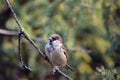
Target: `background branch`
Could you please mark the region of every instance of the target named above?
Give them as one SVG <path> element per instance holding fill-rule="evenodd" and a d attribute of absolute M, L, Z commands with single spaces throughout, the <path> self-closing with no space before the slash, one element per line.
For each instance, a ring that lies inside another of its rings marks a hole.
<path fill-rule="evenodd" d="M 0 30 L 0 34 L 13 36 L 18 36 L 18 32 L 16 31 L 12 31 L 1 29 Z"/>
<path fill-rule="evenodd" d="M 73 80 L 73 79 L 64 73 L 59 69 L 56 69 L 56 72 L 58 72 L 68 80 Z"/>

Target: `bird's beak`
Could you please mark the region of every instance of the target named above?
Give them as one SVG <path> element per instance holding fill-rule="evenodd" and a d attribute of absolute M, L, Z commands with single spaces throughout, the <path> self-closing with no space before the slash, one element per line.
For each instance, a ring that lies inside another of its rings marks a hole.
<path fill-rule="evenodd" d="M 49 41 L 52 42 L 52 40 L 53 39 L 49 38 Z"/>
<path fill-rule="evenodd" d="M 52 38 L 49 38 L 49 44 L 52 45 Z"/>

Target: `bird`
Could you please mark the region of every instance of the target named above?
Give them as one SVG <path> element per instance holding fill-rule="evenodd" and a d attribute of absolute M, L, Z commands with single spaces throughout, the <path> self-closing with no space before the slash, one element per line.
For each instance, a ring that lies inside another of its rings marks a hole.
<path fill-rule="evenodd" d="M 45 47 L 45 53 L 53 67 L 55 68 L 59 68 L 63 66 L 68 70 L 73 71 L 74 73 L 74 69 L 69 65 L 67 63 L 69 59 L 69 56 L 66 50 L 66 49 L 63 44 L 63 41 L 60 35 L 58 34 L 52 34 L 49 39 Z"/>

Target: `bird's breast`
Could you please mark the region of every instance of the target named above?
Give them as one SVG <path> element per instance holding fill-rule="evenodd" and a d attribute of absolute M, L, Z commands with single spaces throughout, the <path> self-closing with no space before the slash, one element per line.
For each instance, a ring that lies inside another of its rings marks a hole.
<path fill-rule="evenodd" d="M 51 54 L 51 59 L 54 65 L 65 66 L 67 61 L 66 55 L 64 53 L 61 49 L 55 49 Z"/>
<path fill-rule="evenodd" d="M 47 52 L 48 50 L 47 55 L 48 55 L 50 60 L 54 65 L 58 65 L 62 66 L 66 65 L 67 60 L 66 56 L 63 51 L 62 48 L 62 46 L 60 45 L 50 45 L 48 46 L 47 47 Z"/>

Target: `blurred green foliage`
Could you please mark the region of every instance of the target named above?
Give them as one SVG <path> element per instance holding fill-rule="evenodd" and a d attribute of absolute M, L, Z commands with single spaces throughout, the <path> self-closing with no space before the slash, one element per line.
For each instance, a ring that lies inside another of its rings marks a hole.
<path fill-rule="evenodd" d="M 34 36 L 40 38 L 42 38 L 46 43 L 47 41 L 49 36 L 54 33 L 57 33 L 61 35 L 63 39 L 65 45 L 68 50 L 70 57 L 69 63 L 76 71 L 75 73 L 67 71 L 63 69 L 64 72 L 69 75 L 74 79 L 72 80 L 100 80 L 98 76 L 96 74 L 95 76 L 96 68 L 96 67 L 103 66 L 107 68 L 115 68 L 120 67 L 120 0 L 10 0 L 10 1 L 13 6 L 18 18 L 20 21 L 26 33 L 30 36 Z M 22 55 L 25 63 L 33 69 L 32 73 L 24 70 L 20 68 L 19 64 L 17 48 L 17 41 L 19 39 L 15 36 L 5 36 L 1 34 L 0 35 L 0 80 L 50 80 L 51 78 L 51 69 L 49 66 L 37 52 L 26 40 L 22 39 L 21 48 L 22 46 Z M 10 11 L 7 7 L 5 0 L 0 0 L 0 28 L 2 29 L 13 30 L 17 31 L 18 29 L 16 24 L 11 15 Z M 36 42 L 39 46 L 44 52 L 44 48 L 45 44 L 40 43 Z M 64 78 L 60 78 L 60 75 L 57 80 L 64 80 Z"/>
<path fill-rule="evenodd" d="M 119 73 L 120 69 L 120 68 L 112 69 L 106 69 L 102 66 L 99 68 L 97 68 L 98 73 L 96 74 L 100 76 L 98 77 L 102 79 L 100 80 L 119 80 L 120 78 L 120 74 L 119 76 L 120 72 Z"/>

